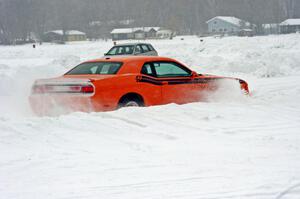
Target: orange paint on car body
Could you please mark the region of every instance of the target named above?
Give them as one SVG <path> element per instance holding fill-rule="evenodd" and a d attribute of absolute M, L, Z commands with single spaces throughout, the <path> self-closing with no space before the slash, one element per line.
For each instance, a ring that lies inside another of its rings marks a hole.
<path fill-rule="evenodd" d="M 87 112 L 96 111 L 108 111 L 115 110 L 119 107 L 121 102 L 128 96 L 131 98 L 137 97 L 142 105 L 146 106 L 161 105 L 171 103 L 183 104 L 202 100 L 201 92 L 217 90 L 217 80 L 228 79 L 239 81 L 242 90 L 249 94 L 248 85 L 245 81 L 238 79 L 207 75 L 199 75 L 174 59 L 162 57 L 138 57 L 119 57 L 105 58 L 88 61 L 76 67 L 61 77 L 51 79 L 37 80 L 34 85 L 32 93 L 30 97 L 30 104 L 35 113 L 42 115 L 48 114 L 55 107 L 62 107 L 69 112 L 74 111 L 82 111 Z M 75 69 L 75 73 L 83 72 L 88 74 L 73 74 Z"/>

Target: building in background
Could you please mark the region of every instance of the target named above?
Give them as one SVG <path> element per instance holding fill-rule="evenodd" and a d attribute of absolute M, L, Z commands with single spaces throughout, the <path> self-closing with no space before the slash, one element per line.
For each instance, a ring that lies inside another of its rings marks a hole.
<path fill-rule="evenodd" d="M 254 34 L 254 31 L 252 27 L 250 26 L 255 26 L 250 23 L 241 19 L 231 16 L 217 16 L 211 19 L 206 22 L 208 25 L 208 33 L 211 34 L 221 34 L 238 35 L 241 33 Z"/>
<path fill-rule="evenodd" d="M 161 29 L 157 31 L 156 36 L 158 39 L 171 39 L 176 35 L 175 32 L 169 29 Z"/>
<path fill-rule="evenodd" d="M 156 34 L 160 27 L 138 27 L 134 28 L 123 28 L 115 29 L 111 31 L 111 35 L 113 40 L 123 40 L 138 39 L 136 40 L 143 39 L 147 39 L 156 38 Z"/>
<path fill-rule="evenodd" d="M 122 20 L 118 21 L 116 20 L 102 21 L 93 21 L 89 22 L 89 23 L 86 30 L 87 36 L 88 38 L 92 40 L 96 40 L 101 38 L 103 39 L 107 39 L 111 37 L 111 30 L 115 28 L 128 28 L 134 26 L 135 20 L 131 19 L 124 19 L 126 20 Z"/>
<path fill-rule="evenodd" d="M 86 39 L 86 34 L 83 32 L 76 30 L 71 30 L 65 31 L 65 35 L 63 31 L 64 30 L 55 30 L 53 31 L 49 31 L 44 34 L 43 41 L 48 42 L 55 42 L 64 41 L 68 42 L 77 41 L 85 41 Z"/>
<path fill-rule="evenodd" d="M 288 19 L 284 21 L 281 23 L 280 24 L 280 31 L 282 34 L 286 34 L 300 32 L 300 18 L 296 19 Z"/>

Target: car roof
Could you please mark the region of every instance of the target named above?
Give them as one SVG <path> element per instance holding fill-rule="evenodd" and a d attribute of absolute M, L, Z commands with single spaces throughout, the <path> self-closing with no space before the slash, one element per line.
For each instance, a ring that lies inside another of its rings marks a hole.
<path fill-rule="evenodd" d="M 131 46 L 140 45 L 144 45 L 142 44 L 148 45 L 152 45 L 148 43 L 142 43 L 138 42 L 136 43 L 127 43 L 117 44 L 113 47 L 120 46 L 130 46 L 133 45 Z"/>
<path fill-rule="evenodd" d="M 175 60 L 170 58 L 157 56 L 113 56 L 109 57 L 105 57 L 97 59 L 87 61 L 84 63 L 95 62 L 122 62 L 139 61 L 149 62 L 152 61 L 177 61 Z"/>

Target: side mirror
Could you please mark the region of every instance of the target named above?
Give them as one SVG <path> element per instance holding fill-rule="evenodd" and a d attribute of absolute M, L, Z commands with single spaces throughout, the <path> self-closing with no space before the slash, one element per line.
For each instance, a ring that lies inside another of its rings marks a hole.
<path fill-rule="evenodd" d="M 199 76 L 198 75 L 197 72 L 193 71 L 192 70 L 191 78 L 195 78 Z"/>

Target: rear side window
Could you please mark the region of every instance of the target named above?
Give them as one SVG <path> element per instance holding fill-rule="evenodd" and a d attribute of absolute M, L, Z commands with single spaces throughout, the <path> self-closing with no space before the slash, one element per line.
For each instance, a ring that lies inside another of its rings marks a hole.
<path fill-rule="evenodd" d="M 155 76 L 155 75 L 153 71 L 150 63 L 146 63 L 143 67 L 141 73 L 147 75 L 151 76 Z"/>
<path fill-rule="evenodd" d="M 100 75 L 112 75 L 117 73 L 121 67 L 122 65 L 122 63 L 118 62 L 94 62 L 90 63 L 85 63 L 81 64 L 74 68 L 65 75 L 85 75 L 89 74 Z"/>
<path fill-rule="evenodd" d="M 143 50 L 143 52 L 149 52 L 151 50 L 149 50 L 147 45 L 141 45 L 141 46 Z"/>
<path fill-rule="evenodd" d="M 151 51 L 155 51 L 155 50 L 152 45 L 148 45 L 149 50 Z"/>
<path fill-rule="evenodd" d="M 140 46 L 141 45 L 137 45 L 135 48 L 135 54 L 139 54 L 142 53 L 142 50 Z"/>

